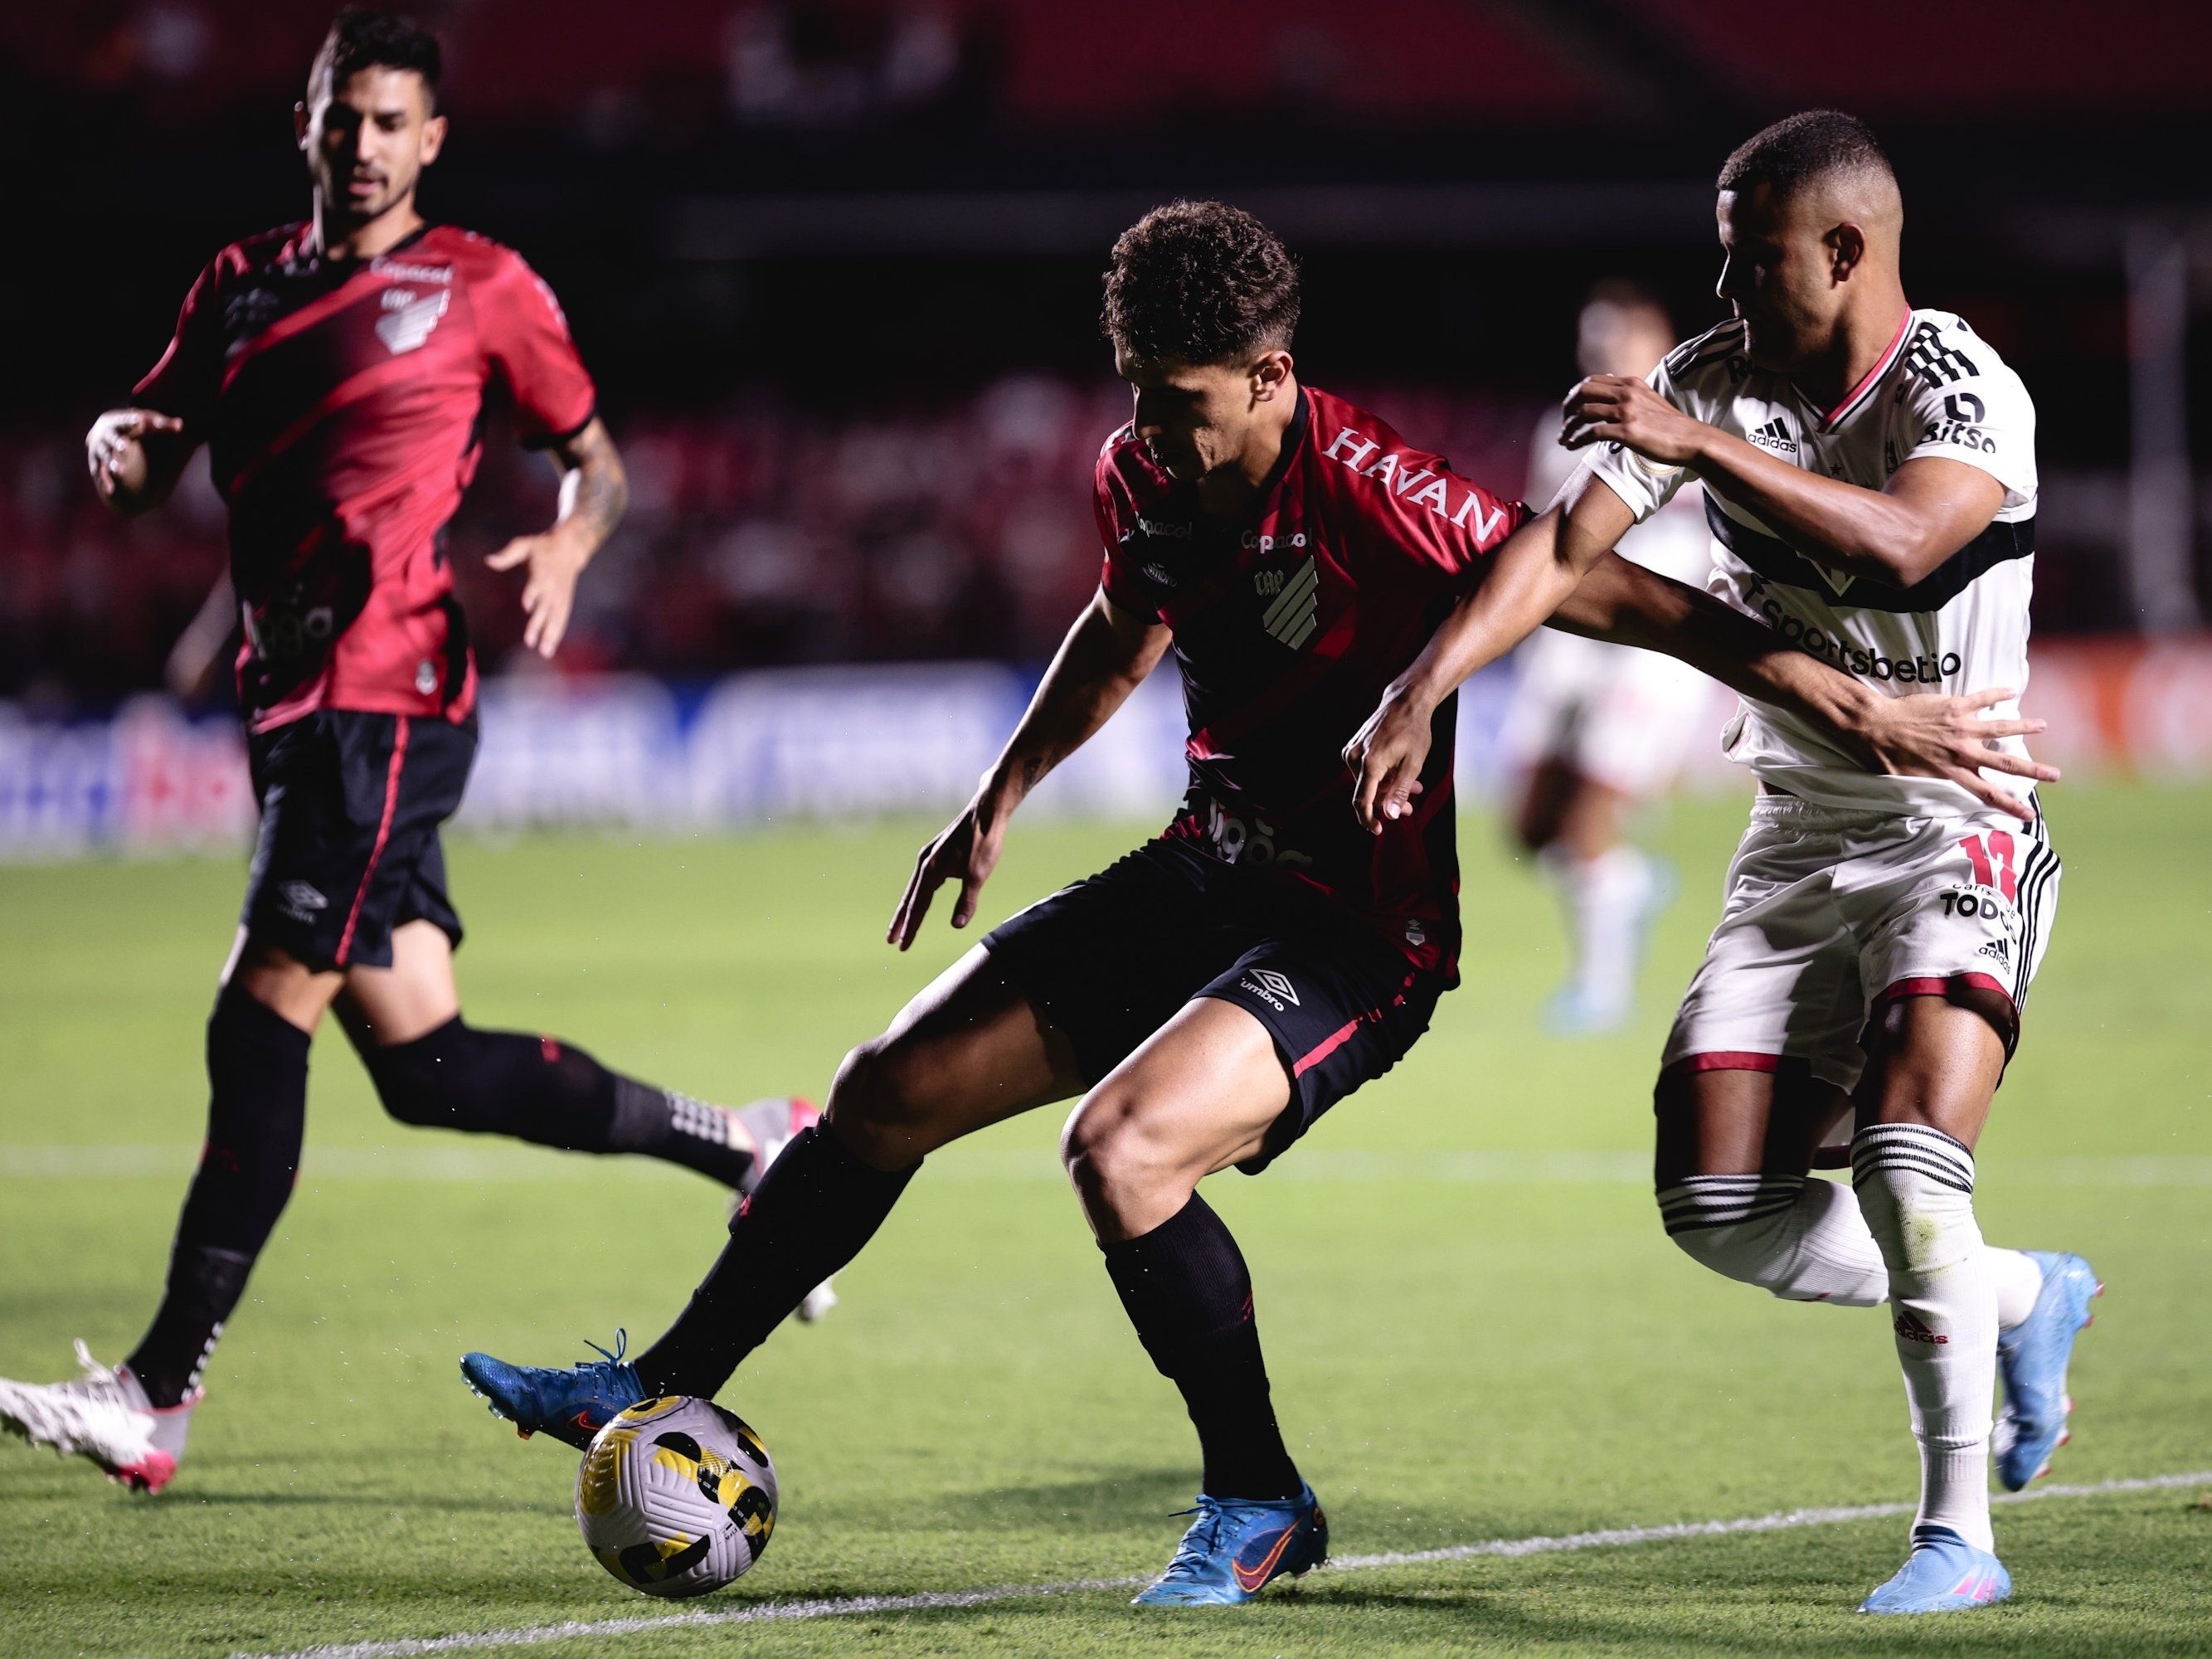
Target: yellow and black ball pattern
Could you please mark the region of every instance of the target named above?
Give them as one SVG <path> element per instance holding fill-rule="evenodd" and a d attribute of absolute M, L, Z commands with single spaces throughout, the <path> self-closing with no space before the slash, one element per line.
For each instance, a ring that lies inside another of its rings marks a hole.
<path fill-rule="evenodd" d="M 585 1542 L 608 1572 L 646 1595 L 677 1598 L 702 1595 L 723 1587 L 749 1570 L 764 1552 L 775 1526 L 777 1480 L 767 1449 L 748 1425 L 710 1401 L 684 1395 L 641 1401 L 607 1423 L 588 1447 L 578 1475 L 574 1510 Z"/>

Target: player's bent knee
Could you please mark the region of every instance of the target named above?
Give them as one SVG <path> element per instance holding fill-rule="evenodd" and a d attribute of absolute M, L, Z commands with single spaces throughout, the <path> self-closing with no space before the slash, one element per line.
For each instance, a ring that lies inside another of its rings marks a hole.
<path fill-rule="evenodd" d="M 1095 1091 L 1076 1108 L 1063 1131 L 1060 1151 L 1063 1166 L 1079 1195 L 1092 1207 L 1116 1208 L 1124 1199 L 1152 1197 L 1185 1178 L 1181 1162 L 1142 1126 L 1137 1101 L 1109 1087 Z"/>
<path fill-rule="evenodd" d="M 362 1049 L 362 1060 L 386 1111 L 396 1121 L 415 1127 L 464 1127 L 459 1121 L 465 1114 L 455 1086 L 460 1077 L 459 1033 L 444 1029 L 410 1043 Z"/>
<path fill-rule="evenodd" d="M 1861 1218 L 1850 1189 L 1839 1183 L 1799 1176 L 1748 1175 L 1689 1176 L 1657 1192 L 1657 1200 L 1668 1233 L 1682 1252 L 1722 1276 L 1764 1289 L 1779 1299 L 1856 1306 L 1879 1305 L 1887 1297 L 1886 1273 L 1879 1253 Z"/>
<path fill-rule="evenodd" d="M 932 1132 L 939 1120 L 941 1067 L 922 1046 L 898 1036 L 872 1039 L 849 1051 L 833 1081 L 823 1113 L 848 1146 L 866 1160 L 908 1153 L 921 1141 L 922 1153 L 933 1149 L 938 1139 Z"/>
<path fill-rule="evenodd" d="M 598 1149 L 618 1081 L 586 1052 L 544 1036 L 477 1030 L 457 1016 L 425 1035 L 405 1043 L 379 1046 L 360 1042 L 358 1049 L 386 1112 L 397 1121 L 416 1127 L 440 1127 L 472 1133 L 511 1134 L 564 1146 Z"/>

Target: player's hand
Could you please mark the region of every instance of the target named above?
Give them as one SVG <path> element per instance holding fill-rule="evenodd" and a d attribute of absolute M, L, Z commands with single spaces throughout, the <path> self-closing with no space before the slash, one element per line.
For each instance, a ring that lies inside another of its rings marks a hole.
<path fill-rule="evenodd" d="M 179 418 L 149 410 L 130 408 L 106 411 L 98 417 L 87 434 L 87 462 L 92 482 L 102 501 L 112 506 L 130 506 L 145 491 L 151 474 L 143 440 L 151 434 L 181 435 L 185 424 Z"/>
<path fill-rule="evenodd" d="M 1983 768 L 2050 783 L 2061 778 L 2058 768 L 1996 748 L 1994 738 L 2031 736 L 2046 729 L 2047 722 L 2039 719 L 1988 720 L 1980 711 L 2015 696 L 2011 688 L 1995 688 L 1958 696 L 1928 692 L 1897 697 L 1876 696 L 1853 727 L 1886 774 L 1942 777 L 1960 785 L 1991 808 L 2028 823 L 2036 816 L 2032 805 L 1982 777 Z"/>
<path fill-rule="evenodd" d="M 1422 708 L 1405 686 L 1395 684 L 1389 688 L 1378 707 L 1344 749 L 1341 757 L 1355 778 L 1353 811 L 1361 827 L 1379 836 L 1385 823 L 1410 816 L 1414 799 L 1424 790 L 1419 776 L 1431 747 L 1432 709 Z"/>
<path fill-rule="evenodd" d="M 997 790 L 988 780 L 969 806 L 919 853 L 915 869 L 886 934 L 887 939 L 902 951 L 909 948 L 918 934 L 938 888 L 949 880 L 959 880 L 962 890 L 951 920 L 953 928 L 964 928 L 975 915 L 981 890 L 1000 858 L 1009 809 L 1001 805 Z"/>
<path fill-rule="evenodd" d="M 1639 377 L 1599 374 L 1587 378 L 1572 389 L 1563 404 L 1562 443 L 1571 450 L 1604 441 L 1620 442 L 1649 459 L 1667 465 L 1685 465 L 1695 460 L 1711 428 L 1675 408 Z"/>
<path fill-rule="evenodd" d="M 522 643 L 549 660 L 554 656 L 565 635 L 573 611 L 576 583 L 591 555 L 580 548 L 574 538 L 556 531 L 517 538 L 485 560 L 489 569 L 504 572 L 526 563 L 529 572 L 520 601 L 527 617 Z"/>

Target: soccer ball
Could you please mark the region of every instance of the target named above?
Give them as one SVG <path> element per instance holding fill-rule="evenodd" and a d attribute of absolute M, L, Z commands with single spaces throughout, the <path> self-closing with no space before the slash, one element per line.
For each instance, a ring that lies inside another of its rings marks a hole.
<path fill-rule="evenodd" d="M 587 1449 L 578 1474 L 574 1513 L 585 1542 L 602 1565 L 621 1582 L 650 1596 L 684 1598 L 710 1593 L 732 1582 L 758 1561 L 774 1529 L 777 1480 L 769 1452 L 747 1424 L 709 1401 L 684 1395 L 644 1400 L 623 1412 L 599 1431 Z"/>

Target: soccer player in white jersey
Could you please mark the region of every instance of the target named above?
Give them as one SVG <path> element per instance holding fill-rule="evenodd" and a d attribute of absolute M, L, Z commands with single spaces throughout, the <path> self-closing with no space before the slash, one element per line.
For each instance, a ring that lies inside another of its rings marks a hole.
<path fill-rule="evenodd" d="M 2006 793 L 2002 775 L 2055 778 L 2025 756 L 2014 691 L 2024 686 L 2036 485 L 2033 407 L 2019 379 L 1959 317 L 1911 307 L 1899 278 L 1902 197 L 1873 135 L 1845 114 L 1795 115 L 1743 144 L 1720 173 L 1717 217 L 1731 320 L 1676 351 L 1650 380 L 1592 376 L 1566 402 L 1565 441 L 1594 452 L 1556 507 L 1516 534 L 1486 586 L 1456 610 L 1350 747 L 1362 817 L 1404 812 L 1420 709 L 1540 623 L 1599 555 L 1693 476 L 1704 483 L 1717 549 L 1711 592 L 1859 680 L 1893 693 L 1995 686 L 1980 763 L 1923 776 L 1872 775 L 1786 712 L 1747 701 L 1724 738 L 1731 755 L 1757 772 L 1762 791 L 1729 874 L 1723 912 L 1669 1038 L 1657 1091 L 1659 1200 L 1670 1235 L 1706 1265 L 1786 1299 L 1890 1307 L 1923 1475 L 1907 1562 L 1861 1609 L 1901 1614 L 1972 1607 L 2010 1594 L 1990 1530 L 1987 1473 L 1994 1439 L 1999 1479 L 2015 1490 L 2041 1473 L 2066 1429 L 2065 1367 L 2098 1282 L 2079 1256 L 1986 1247 L 1973 1215 L 1974 1147 L 2017 1037 L 2021 1009 L 2049 933 L 2059 867 L 2033 802 Z M 1808 1173 L 1829 1131 L 1856 1110 L 1850 1158 L 1856 1200 Z M 2004 1420 L 1991 1424 L 1994 1374 L 2003 1370 Z"/>
<path fill-rule="evenodd" d="M 1626 837 L 1623 818 L 1632 807 L 1664 792 L 1679 775 L 1692 743 L 1711 730 L 1699 721 L 1714 688 L 1705 676 L 1671 656 L 1543 629 L 1522 646 L 1499 743 L 1516 783 L 1514 833 L 1560 895 L 1568 928 L 1569 969 L 1547 1012 L 1549 1025 L 1562 1036 L 1593 1035 L 1619 1029 L 1632 1013 L 1636 972 L 1649 922 L 1674 896 L 1673 872 Z M 1614 279 L 1597 284 L 1578 317 L 1577 359 L 1582 373 L 1647 375 L 1678 339 L 1663 305 L 1641 285 Z M 1620 555 L 1680 581 L 1701 586 L 1712 562 L 1700 488 L 1692 483 L 1621 539 Z M 1525 498 L 1535 506 L 1551 502 L 1575 471 L 1577 456 L 1562 443 L 1559 416 L 1547 414 L 1533 441 Z"/>

